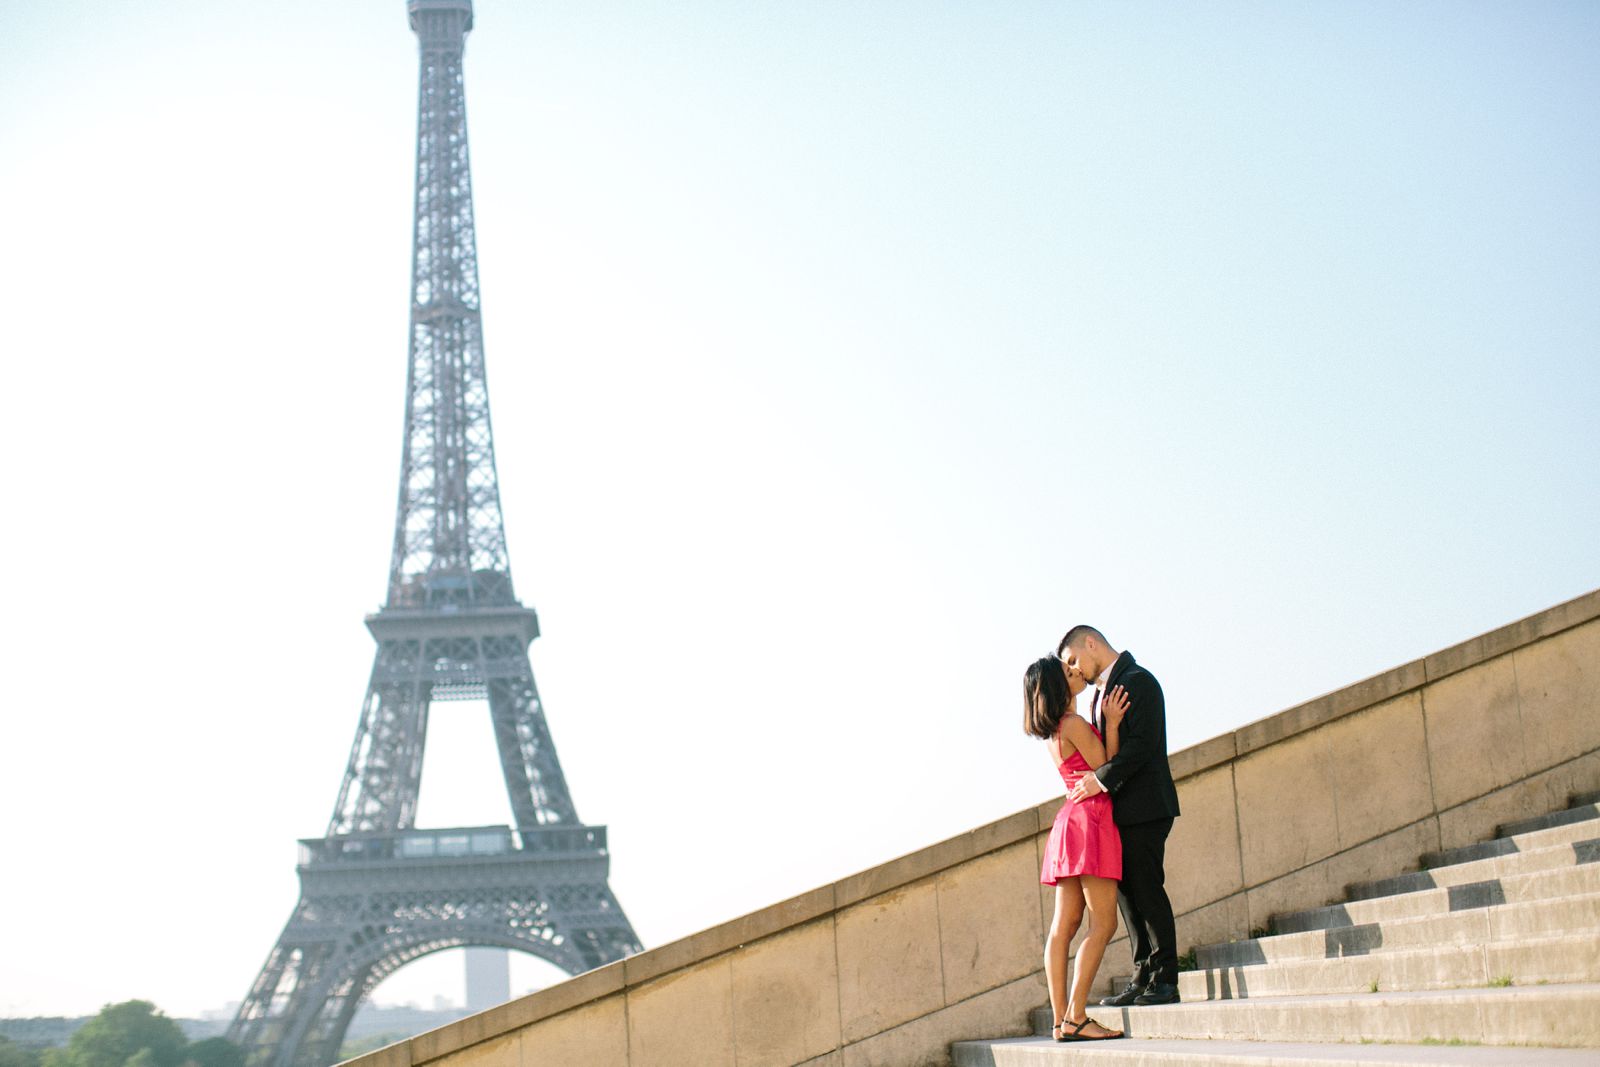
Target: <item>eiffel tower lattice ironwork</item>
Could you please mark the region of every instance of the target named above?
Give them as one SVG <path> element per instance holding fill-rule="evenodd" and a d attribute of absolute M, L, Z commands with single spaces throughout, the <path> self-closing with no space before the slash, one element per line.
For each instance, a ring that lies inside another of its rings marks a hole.
<path fill-rule="evenodd" d="M 323 1067 L 334 1062 L 356 1007 L 373 988 L 405 964 L 437 950 L 460 946 L 496 946 L 533 954 L 575 975 L 640 950 L 638 939 L 609 886 L 605 828 L 578 821 L 536 689 L 526 650 L 538 633 L 537 615 L 515 598 L 500 505 L 484 363 L 462 67 L 465 37 L 473 22 L 472 0 L 409 0 L 407 10 L 421 53 L 407 410 L 397 520 L 386 604 L 365 621 L 379 646 L 351 753 L 326 834 L 300 842 L 300 900 L 228 1031 L 256 1067 Z M 425 830 L 414 827 L 430 703 L 451 700 L 487 700 L 515 826 Z"/>

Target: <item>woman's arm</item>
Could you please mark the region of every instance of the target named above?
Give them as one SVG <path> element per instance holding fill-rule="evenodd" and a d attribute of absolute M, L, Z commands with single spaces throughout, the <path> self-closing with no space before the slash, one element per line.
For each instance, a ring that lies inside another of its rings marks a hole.
<path fill-rule="evenodd" d="M 1119 685 L 1103 698 L 1101 708 L 1105 724 L 1105 749 L 1108 760 L 1117 755 L 1120 747 L 1120 727 L 1128 708 L 1128 697 L 1123 687 Z"/>
<path fill-rule="evenodd" d="M 1082 756 L 1092 770 L 1097 769 L 1104 764 L 1107 758 L 1105 747 L 1088 723 L 1076 715 L 1071 715 L 1063 720 L 1060 735 L 1065 743 L 1070 743 Z"/>

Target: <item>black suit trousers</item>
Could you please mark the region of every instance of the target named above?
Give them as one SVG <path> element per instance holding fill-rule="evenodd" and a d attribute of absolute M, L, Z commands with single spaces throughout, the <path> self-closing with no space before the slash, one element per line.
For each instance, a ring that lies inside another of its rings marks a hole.
<path fill-rule="evenodd" d="M 1174 819 L 1165 818 L 1119 827 L 1122 842 L 1123 876 L 1118 888 L 1119 913 L 1130 938 L 1135 969 L 1135 983 L 1142 986 L 1150 982 L 1177 983 L 1177 967 L 1175 923 L 1170 902 L 1164 887 L 1164 850 Z"/>

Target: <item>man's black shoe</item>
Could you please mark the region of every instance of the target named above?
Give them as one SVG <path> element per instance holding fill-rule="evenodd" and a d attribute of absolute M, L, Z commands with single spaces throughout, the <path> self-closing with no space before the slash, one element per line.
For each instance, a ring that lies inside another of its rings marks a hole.
<path fill-rule="evenodd" d="M 1152 982 L 1144 991 L 1135 997 L 1133 1003 L 1138 1006 L 1146 1006 L 1178 1003 L 1180 999 L 1178 985 L 1169 983 Z"/>
<path fill-rule="evenodd" d="M 1122 993 L 1103 998 L 1099 1002 L 1100 1006 L 1115 1007 L 1124 1007 L 1134 1004 L 1139 997 L 1144 993 L 1144 987 L 1136 983 L 1131 982 Z"/>

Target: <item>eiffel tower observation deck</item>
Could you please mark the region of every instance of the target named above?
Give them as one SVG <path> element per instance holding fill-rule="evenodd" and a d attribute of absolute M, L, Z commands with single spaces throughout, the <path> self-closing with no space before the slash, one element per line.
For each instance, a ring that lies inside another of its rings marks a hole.
<path fill-rule="evenodd" d="M 501 509 L 484 358 L 462 64 L 466 35 L 473 25 L 472 0 L 409 0 L 407 10 L 421 49 L 407 403 L 398 504 L 386 603 L 365 621 L 378 647 L 347 766 L 325 834 L 299 842 L 300 899 L 228 1031 L 255 1067 L 323 1067 L 334 1062 L 356 1007 L 380 982 L 411 961 L 443 949 L 468 946 L 502 947 L 535 955 L 574 975 L 639 951 L 640 943 L 608 883 L 606 828 L 582 824 L 569 794 L 526 652 L 539 633 L 536 613 L 516 598 Z M 486 700 L 514 825 L 422 830 L 415 823 L 430 704 L 450 700 Z"/>

